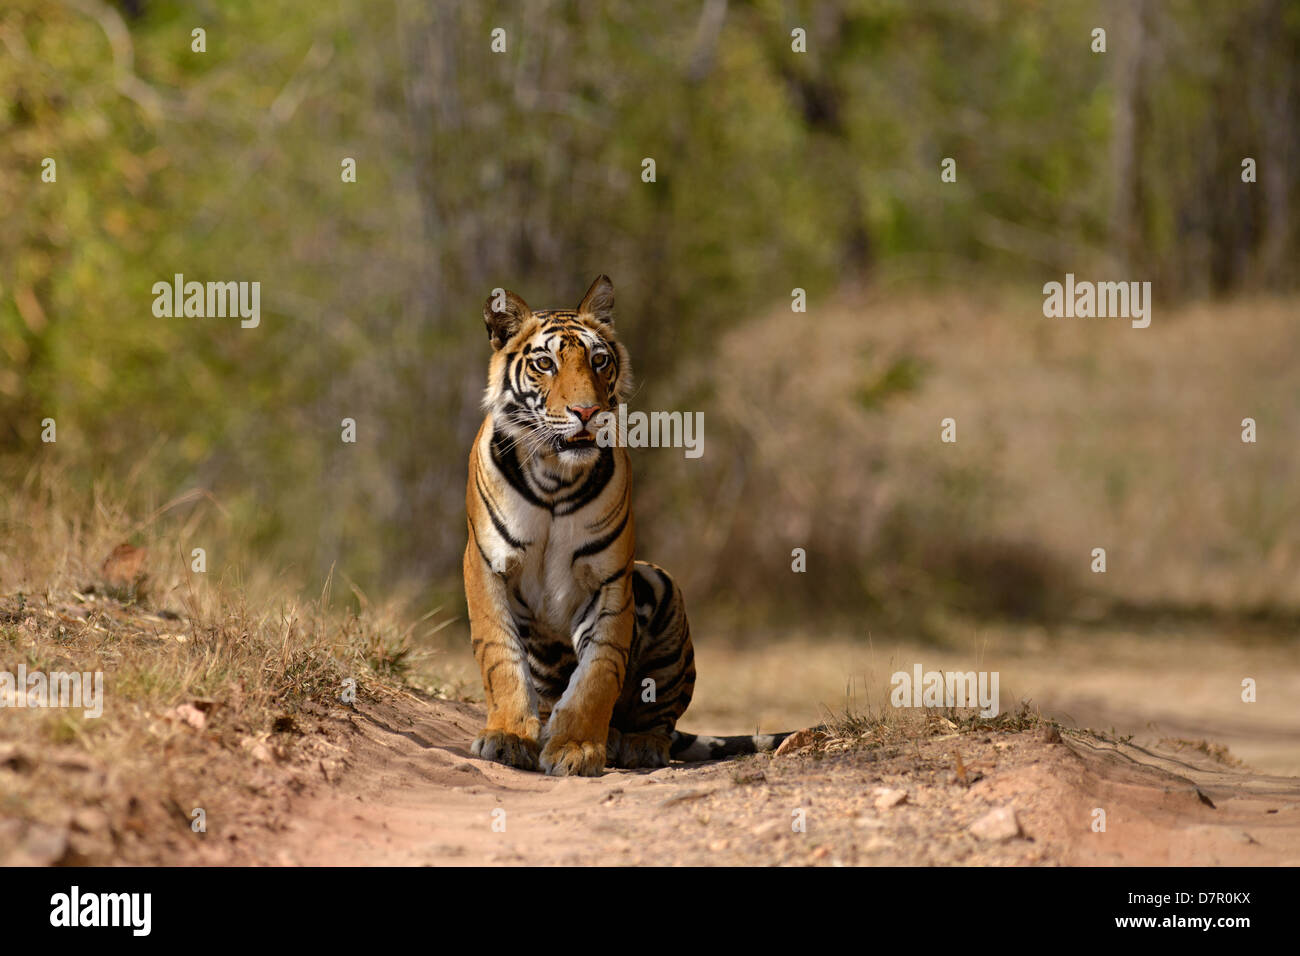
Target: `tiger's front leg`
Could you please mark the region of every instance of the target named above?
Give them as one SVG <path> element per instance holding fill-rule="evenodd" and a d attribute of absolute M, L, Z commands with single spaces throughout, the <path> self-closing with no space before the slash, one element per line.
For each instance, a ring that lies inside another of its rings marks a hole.
<path fill-rule="evenodd" d="M 537 768 L 541 731 L 537 698 L 529 676 L 525 651 L 519 629 L 511 616 L 504 583 L 491 569 L 477 547 L 471 529 L 471 540 L 463 561 L 473 650 L 482 676 L 488 709 L 486 725 L 470 746 L 473 755 L 521 769 L 532 770 Z"/>
<path fill-rule="evenodd" d="M 597 776 L 602 772 L 607 760 L 607 740 L 612 712 L 623 688 L 634 624 L 630 576 L 626 571 L 616 579 L 602 583 L 598 594 L 576 623 L 574 633 L 577 666 L 562 697 L 551 714 L 542 734 L 541 767 L 547 774 Z"/>

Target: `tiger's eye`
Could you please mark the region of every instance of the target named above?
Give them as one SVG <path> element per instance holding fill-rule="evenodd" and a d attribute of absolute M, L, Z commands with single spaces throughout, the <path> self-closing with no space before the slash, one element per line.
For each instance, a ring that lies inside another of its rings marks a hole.
<path fill-rule="evenodd" d="M 554 363 L 552 359 L 544 356 L 533 361 L 534 367 L 540 371 L 544 372 L 548 372 L 554 369 Z"/>
<path fill-rule="evenodd" d="M 592 367 L 595 369 L 600 369 L 606 366 L 610 362 L 607 353 L 597 353 L 592 360 Z"/>

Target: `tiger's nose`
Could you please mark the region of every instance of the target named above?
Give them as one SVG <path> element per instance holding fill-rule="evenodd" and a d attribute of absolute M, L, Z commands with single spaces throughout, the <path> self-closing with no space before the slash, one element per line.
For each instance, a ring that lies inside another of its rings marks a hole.
<path fill-rule="evenodd" d="M 587 424 L 590 419 L 601 408 L 597 405 L 589 406 L 569 406 L 569 410 L 578 416 L 583 424 Z"/>

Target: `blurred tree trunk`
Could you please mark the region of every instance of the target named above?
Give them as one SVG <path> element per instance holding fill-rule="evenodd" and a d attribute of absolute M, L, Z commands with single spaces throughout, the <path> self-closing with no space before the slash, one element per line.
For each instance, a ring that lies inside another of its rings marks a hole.
<path fill-rule="evenodd" d="M 1110 222 L 1111 249 L 1120 273 L 1126 272 L 1137 262 L 1141 219 L 1139 214 L 1142 142 L 1142 118 L 1144 90 L 1142 60 L 1145 51 L 1148 16 L 1146 0 L 1123 0 L 1118 4 L 1117 29 L 1107 32 L 1108 43 L 1115 44 L 1109 55 L 1117 56 L 1114 123 L 1111 145 L 1113 195 Z"/>
<path fill-rule="evenodd" d="M 440 137 L 457 129 L 460 115 L 454 42 L 459 33 L 453 27 L 454 10 L 447 1 L 428 4 L 400 3 L 397 24 L 403 53 L 404 101 L 415 188 L 412 199 L 420 205 L 423 228 L 421 242 L 427 267 L 421 270 L 416 302 L 412 304 L 414 314 L 430 317 L 436 316 L 435 304 L 441 300 L 443 290 L 441 254 L 442 220 L 437 187 L 437 144 Z"/>
<path fill-rule="evenodd" d="M 395 526 L 415 528 L 416 546 L 392 555 L 391 573 L 423 576 L 447 573 L 448 558 L 463 549 L 465 530 L 459 487 L 463 487 L 465 466 L 458 449 L 467 449 L 477 423 L 476 409 L 468 408 L 463 396 L 474 393 L 479 370 L 463 353 L 467 344 L 460 324 L 476 322 L 476 316 L 456 308 L 454 291 L 482 281 L 481 266 L 472 254 L 455 256 L 463 226 L 455 222 L 456 197 L 448 193 L 461 183 L 448 175 L 443 154 L 464 149 L 463 73 L 456 46 L 464 32 L 458 22 L 459 6 L 447 0 L 430 3 L 400 2 L 396 19 L 404 95 L 399 111 L 405 116 L 410 175 L 406 201 L 419 204 L 420 228 L 411 262 L 415 275 L 401 321 L 406 327 L 393 341 L 416 343 L 415 353 L 399 351 L 389 357 L 407 383 L 398 408 L 390 408 L 386 427 L 398 477 L 393 514 L 388 516 Z M 412 454 L 409 449 L 443 449 L 445 454 Z M 448 268 L 458 269 L 457 282 L 449 282 Z M 434 408 L 436 416 L 422 413 Z"/>
<path fill-rule="evenodd" d="M 1258 281 L 1266 286 L 1286 282 L 1288 242 L 1293 225 L 1290 206 L 1290 186 L 1296 167 L 1297 124 L 1295 115 L 1297 86 L 1300 86 L 1300 45 L 1284 20 L 1284 4 L 1279 0 L 1273 0 L 1267 4 L 1257 32 L 1262 68 L 1256 83 L 1259 97 L 1263 100 L 1259 125 L 1264 133 L 1258 167 L 1259 187 L 1263 191 L 1264 217 L 1263 235 L 1258 256 Z"/>

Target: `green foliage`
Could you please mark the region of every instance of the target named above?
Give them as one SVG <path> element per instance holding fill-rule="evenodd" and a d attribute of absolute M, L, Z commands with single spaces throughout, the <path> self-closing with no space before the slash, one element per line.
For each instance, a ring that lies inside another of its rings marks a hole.
<path fill-rule="evenodd" d="M 464 537 L 461 484 L 487 353 L 478 316 L 488 291 L 506 285 L 537 306 L 572 306 L 597 272 L 615 277 L 622 328 L 645 386 L 637 401 L 652 404 L 682 356 L 707 353 L 721 331 L 803 287 L 812 299 L 893 263 L 932 277 L 958 275 L 967 264 L 1028 279 L 1116 260 L 1114 195 L 1126 188 L 1138 198 L 1124 260 L 1154 270 L 1170 289 L 1295 282 L 1278 264 L 1295 260 L 1297 236 L 1270 197 L 1296 193 L 1297 167 L 1241 200 L 1234 166 L 1244 154 L 1275 164 L 1296 146 L 1294 120 L 1274 107 L 1298 89 L 1294 8 L 1259 0 L 1205 11 L 1189 2 L 1150 6 L 1136 85 L 1120 82 L 1124 30 L 1111 27 L 1112 53 L 1088 52 L 1090 28 L 1116 20 L 1123 6 L 1075 3 L 919 4 L 901 0 L 728 4 L 720 22 L 697 3 L 426 4 L 413 0 L 316 6 L 268 0 L 207 4 L 10 1 L 0 13 L 0 210 L 0 454 L 21 461 L 52 457 L 86 484 L 101 474 L 146 474 L 151 494 L 165 499 L 195 485 L 214 491 L 234 532 L 275 560 L 320 578 L 337 562 L 358 584 L 454 578 Z M 153 317 L 151 286 L 178 272 L 190 279 L 262 282 L 261 328 L 244 331 L 236 320 Z M 921 384 L 923 366 L 902 356 L 859 395 L 868 408 Z M 1143 133 L 1123 184 L 1111 129 L 1121 102 L 1136 106 Z M 58 420 L 58 445 L 39 442 L 42 418 Z M 808 54 L 791 53 L 790 29 L 808 30 Z M 957 159 L 958 182 L 939 184 L 942 158 Z M 345 417 L 358 421 L 358 444 L 338 440 Z M 357 183 L 340 182 L 342 158 L 357 159 Z M 58 183 L 40 182 L 41 160 L 56 159 Z M 490 31 L 505 28 L 508 52 L 491 53 Z M 206 28 L 207 52 L 192 53 L 190 31 Z M 643 158 L 656 159 L 657 182 L 641 182 Z"/>

